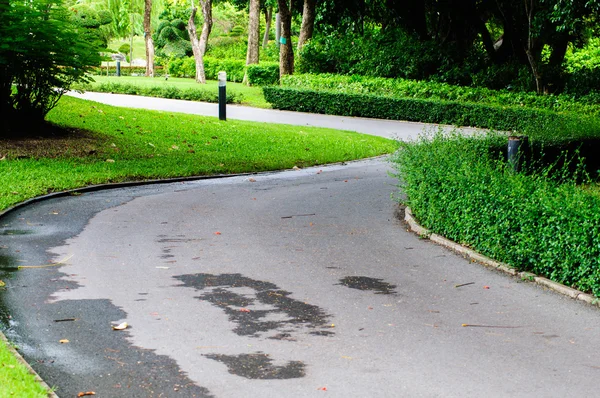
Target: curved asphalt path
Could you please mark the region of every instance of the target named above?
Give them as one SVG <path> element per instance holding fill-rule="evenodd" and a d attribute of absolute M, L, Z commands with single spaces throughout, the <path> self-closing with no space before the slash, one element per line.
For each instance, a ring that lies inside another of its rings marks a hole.
<path fill-rule="evenodd" d="M 0 220 L 0 261 L 5 265 L 40 265 L 63 260 L 66 265 L 42 268 L 25 268 L 11 274 L 3 297 L 6 332 L 39 374 L 65 398 L 87 390 L 104 397 L 319 397 L 363 397 L 596 396 L 600 361 L 600 319 L 598 310 L 528 283 L 496 273 L 409 233 L 396 217 L 390 194 L 397 190 L 388 165 L 381 159 L 304 170 L 101 191 L 45 201 L 8 214 Z M 111 322 L 129 322 L 126 331 L 111 331 Z"/>

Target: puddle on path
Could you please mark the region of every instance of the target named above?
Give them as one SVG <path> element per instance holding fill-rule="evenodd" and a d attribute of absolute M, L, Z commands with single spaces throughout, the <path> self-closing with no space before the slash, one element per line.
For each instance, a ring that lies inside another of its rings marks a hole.
<path fill-rule="evenodd" d="M 272 364 L 273 360 L 266 354 L 260 352 L 252 354 L 231 355 L 211 354 L 205 355 L 205 357 L 221 362 L 227 366 L 229 373 L 250 379 L 286 379 L 301 378 L 305 376 L 305 364 L 300 361 L 291 361 L 282 366 L 275 366 Z"/>
<path fill-rule="evenodd" d="M 383 279 L 373 278 L 362 276 L 348 276 L 340 280 L 340 283 L 337 285 L 343 285 L 353 289 L 356 289 L 366 291 L 373 291 L 377 294 L 394 294 L 398 293 L 394 290 L 397 286 L 383 281 Z"/>
<path fill-rule="evenodd" d="M 330 315 L 326 314 L 321 308 L 289 297 L 291 293 L 281 289 L 273 283 L 255 280 L 245 277 L 240 274 L 224 274 L 220 275 L 202 274 L 192 274 L 173 277 L 183 282 L 182 287 L 191 287 L 203 293 L 195 298 L 206 301 L 221 309 L 228 315 L 229 319 L 237 325 L 232 331 L 241 336 L 260 337 L 282 340 L 294 340 L 293 333 L 309 329 L 308 333 L 312 335 L 325 336 L 333 335 L 330 326 Z"/>

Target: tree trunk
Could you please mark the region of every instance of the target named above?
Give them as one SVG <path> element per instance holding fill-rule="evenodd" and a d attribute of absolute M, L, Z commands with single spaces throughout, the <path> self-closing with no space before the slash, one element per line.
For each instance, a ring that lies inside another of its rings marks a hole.
<path fill-rule="evenodd" d="M 152 0 L 145 0 L 144 19 L 144 34 L 146 49 L 146 71 L 145 75 L 148 77 L 154 77 L 154 44 L 152 39 L 151 24 Z"/>
<path fill-rule="evenodd" d="M 541 75 L 539 69 L 536 58 L 533 52 L 534 50 L 533 27 L 533 7 L 534 5 L 533 0 L 524 0 L 525 7 L 525 11 L 527 16 L 528 28 L 528 33 L 526 46 L 525 51 L 536 85 L 536 90 L 537 94 L 543 94 L 543 89 Z"/>
<path fill-rule="evenodd" d="M 266 49 L 268 45 L 272 19 L 272 11 L 273 11 L 272 7 L 268 7 L 265 12 L 265 23 L 266 21 L 265 33 L 263 39 L 262 47 Z"/>
<path fill-rule="evenodd" d="M 281 20 L 280 57 L 280 76 L 293 74 L 294 70 L 294 56 L 291 38 L 291 16 L 292 0 L 282 0 L 278 0 L 279 12 Z"/>
<path fill-rule="evenodd" d="M 316 15 L 316 0 L 304 0 L 303 12 L 302 23 L 298 43 L 298 50 L 300 50 L 305 43 L 313 37 L 315 17 Z"/>
<path fill-rule="evenodd" d="M 212 0 L 200 0 L 204 20 L 200 38 L 198 39 L 196 28 L 194 20 L 197 12 L 197 8 L 194 5 L 192 0 L 192 12 L 188 21 L 187 30 L 189 34 L 196 66 L 196 82 L 203 84 L 206 83 L 204 64 L 203 58 L 206 51 L 207 42 L 212 28 Z"/>
<path fill-rule="evenodd" d="M 246 65 L 255 64 L 259 64 L 259 52 L 260 44 L 259 40 L 260 30 L 260 0 L 250 0 L 249 25 L 247 54 Z M 247 84 L 247 71 L 242 82 Z"/>

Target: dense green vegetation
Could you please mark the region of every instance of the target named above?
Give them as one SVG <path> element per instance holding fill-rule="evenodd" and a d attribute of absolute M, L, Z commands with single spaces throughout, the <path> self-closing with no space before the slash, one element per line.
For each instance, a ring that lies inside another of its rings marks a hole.
<path fill-rule="evenodd" d="M 0 189 L 0 210 L 29 198 L 50 192 L 59 191 L 101 183 L 174 177 L 251 172 L 286 169 L 371 157 L 393 152 L 398 144 L 388 139 L 326 129 L 276 125 L 235 121 L 221 122 L 215 118 L 120 108 L 64 97 L 56 108 L 48 115 L 48 119 L 63 132 L 74 130 L 74 135 L 16 140 L 0 140 L 0 151 L 6 158 L 0 162 L 0 175 L 4 176 Z"/>
<path fill-rule="evenodd" d="M 402 202 L 410 206 L 420 223 L 434 232 L 466 245 L 499 261 L 507 263 L 519 270 L 533 272 L 569 286 L 600 296 L 600 196 L 597 191 L 576 183 L 586 178 L 581 172 L 573 174 L 567 167 L 530 165 L 525 173 L 515 173 L 507 164 L 499 148 L 505 145 L 505 137 L 497 135 L 473 138 L 436 134 L 411 143 L 403 143 L 394 160 L 397 167 L 401 190 L 408 197 Z M 577 167 L 578 157 L 570 157 Z"/>

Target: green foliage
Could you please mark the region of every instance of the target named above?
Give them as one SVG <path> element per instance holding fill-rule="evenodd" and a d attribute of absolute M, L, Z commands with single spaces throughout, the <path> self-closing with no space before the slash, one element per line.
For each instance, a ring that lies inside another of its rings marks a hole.
<path fill-rule="evenodd" d="M 494 135 L 471 138 L 439 133 L 411 143 L 401 143 L 401 148 L 393 160 L 399 173 L 400 187 L 407 198 L 404 202 L 409 205 L 421 224 L 434 232 L 471 247 L 478 251 L 499 261 L 505 262 L 522 271 L 527 271 L 548 277 L 560 283 L 600 295 L 600 194 L 576 185 L 571 179 L 559 181 L 548 178 L 549 168 L 527 174 L 513 173 L 493 148 L 506 144 L 503 137 Z"/>
<path fill-rule="evenodd" d="M 141 76 L 145 75 L 146 68 L 141 66 L 137 66 L 131 67 L 127 66 L 125 67 L 121 66 L 121 76 Z M 90 72 L 95 76 L 107 76 L 107 68 L 108 70 L 108 76 L 116 76 L 116 66 L 114 62 L 108 67 L 97 67 L 93 68 Z M 155 77 L 158 77 L 164 75 L 164 70 L 162 66 L 158 65 L 159 66 L 155 66 Z"/>
<path fill-rule="evenodd" d="M 399 98 L 415 98 L 435 100 L 468 102 L 504 106 L 511 106 L 550 110 L 560 112 L 575 112 L 593 115 L 600 115 L 600 104 L 596 101 L 597 97 L 582 97 L 575 100 L 571 95 L 538 95 L 534 93 L 514 92 L 507 90 L 492 90 L 484 88 L 457 86 L 444 83 L 397 79 L 372 78 L 358 75 L 348 76 L 342 76 L 326 74 L 318 75 L 285 75 L 281 82 L 284 87 L 318 90 L 330 90 L 338 92 L 371 94 Z"/>
<path fill-rule="evenodd" d="M 17 360 L 15 356 L 10 352 L 8 344 L 0 337 L 0 367 L 0 397 L 6 397 L 17 396 L 31 398 L 43 398 L 48 397 L 48 391 L 37 382 L 35 378 L 23 364 Z"/>
<path fill-rule="evenodd" d="M 192 55 L 192 50 L 186 23 L 181 19 L 175 19 L 171 21 L 162 20 L 153 35 L 153 39 L 155 43 L 156 55 L 162 57 L 183 58 L 183 57 Z"/>
<path fill-rule="evenodd" d="M 263 62 L 259 64 L 252 64 L 247 66 L 247 75 L 249 84 L 259 86 L 274 85 L 279 83 L 279 63 L 269 63 Z"/>
<path fill-rule="evenodd" d="M 448 101 L 413 98 L 395 98 L 366 94 L 359 94 L 329 91 L 321 91 L 270 86 L 262 88 L 266 99 L 276 109 L 348 116 L 355 116 L 375 118 L 480 127 L 508 131 L 516 131 L 524 133 L 537 140 L 552 142 L 567 142 L 592 137 L 600 137 L 600 120 L 596 117 L 554 112 L 517 106 L 505 106 L 471 103 L 460 101 Z"/>
<path fill-rule="evenodd" d="M 129 43 L 123 43 L 118 49 L 119 53 L 125 54 L 129 54 L 131 47 Z"/>
<path fill-rule="evenodd" d="M 100 61 L 96 39 L 90 30 L 74 22 L 71 12 L 64 8 L 58 0 L 42 0 L 24 3 L 11 0 L 3 0 L 0 4 L 0 79 L 0 134 L 11 130 L 28 131 L 39 128 L 43 123 L 45 116 L 56 104 L 61 96 L 75 82 L 87 80 L 86 74 L 92 66 L 98 65 Z"/>
<path fill-rule="evenodd" d="M 218 71 L 227 71 L 227 81 L 240 82 L 243 80 L 245 69 L 245 61 L 236 59 L 221 59 L 205 56 L 204 59 L 205 75 L 207 79 L 214 80 L 218 79 Z M 174 77 L 195 77 L 195 62 L 193 57 L 188 57 L 186 58 L 174 58 L 170 59 L 167 65 L 167 69 L 169 74 Z"/>
<path fill-rule="evenodd" d="M 84 85 L 78 86 L 78 89 L 87 90 L 92 90 L 98 92 L 126 94 L 173 99 L 218 103 L 218 91 L 208 89 L 202 87 L 181 89 L 174 86 L 142 86 L 129 83 L 109 82 L 93 85 Z M 227 92 L 227 103 L 241 103 L 243 98 L 240 94 Z"/>

